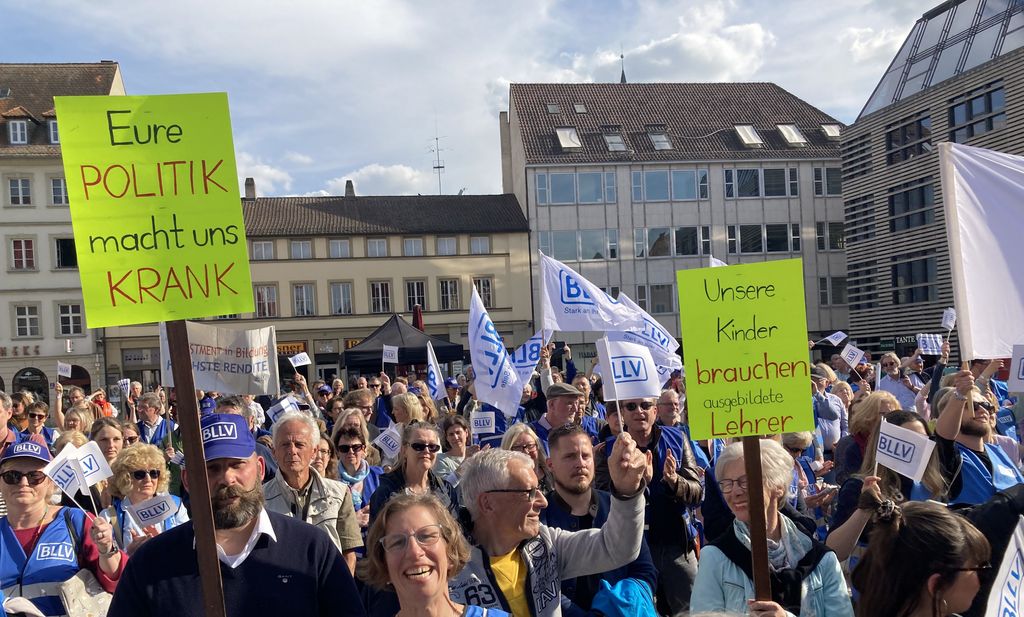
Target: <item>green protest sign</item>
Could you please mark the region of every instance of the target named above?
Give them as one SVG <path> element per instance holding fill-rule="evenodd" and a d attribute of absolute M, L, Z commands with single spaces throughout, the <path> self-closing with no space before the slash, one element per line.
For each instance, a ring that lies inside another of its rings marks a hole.
<path fill-rule="evenodd" d="M 692 438 L 699 439 L 746 436 L 814 430 L 806 323 L 802 260 L 792 259 L 745 265 L 677 271 L 682 341 L 685 357 L 687 408 Z"/>
<path fill-rule="evenodd" d="M 254 311 L 227 96 L 223 93 L 155 96 L 54 97 L 88 327 L 92 328 L 172 320 Z"/>

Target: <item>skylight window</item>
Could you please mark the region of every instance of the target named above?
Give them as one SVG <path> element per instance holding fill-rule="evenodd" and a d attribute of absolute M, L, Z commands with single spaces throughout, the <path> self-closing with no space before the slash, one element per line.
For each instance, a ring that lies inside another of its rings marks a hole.
<path fill-rule="evenodd" d="M 574 109 L 577 114 L 584 114 L 588 113 L 585 105 L 581 103 L 578 103 L 574 104 Z"/>
<path fill-rule="evenodd" d="M 547 110 L 549 114 L 556 114 L 560 113 L 560 108 L 558 104 L 548 103 L 547 106 Z"/>
<path fill-rule="evenodd" d="M 776 126 L 788 145 L 795 147 L 806 147 L 808 142 L 796 125 L 792 124 L 781 124 Z"/>
<path fill-rule="evenodd" d="M 613 133 L 605 133 L 603 136 L 609 151 L 616 152 L 623 152 L 628 150 L 627 146 L 621 134 Z"/>
<path fill-rule="evenodd" d="M 840 125 L 836 124 L 822 124 L 821 127 L 827 139 L 832 140 L 839 140 L 841 136 L 841 129 Z"/>
<path fill-rule="evenodd" d="M 764 143 L 752 125 L 735 125 L 735 130 L 738 136 L 745 147 L 752 148 L 760 148 L 764 146 Z"/>
<path fill-rule="evenodd" d="M 664 131 L 650 131 L 648 134 L 653 146 L 655 150 L 672 150 L 673 146 L 669 137 Z"/>
<path fill-rule="evenodd" d="M 576 128 L 572 127 L 561 127 L 556 129 L 556 134 L 559 144 L 563 150 L 575 150 L 582 149 L 582 144 Z"/>

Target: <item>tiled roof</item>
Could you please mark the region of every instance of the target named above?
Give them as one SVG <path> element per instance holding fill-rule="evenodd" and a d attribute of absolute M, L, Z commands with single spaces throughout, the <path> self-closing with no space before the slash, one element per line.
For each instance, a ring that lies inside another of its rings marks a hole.
<path fill-rule="evenodd" d="M 35 119 L 48 118 L 54 107 L 53 97 L 71 95 L 109 95 L 118 70 L 118 64 L 113 62 L 95 63 L 49 64 L 43 63 L 21 64 L 0 64 L 0 94 L 10 90 L 10 95 L 0 99 L 0 116 L 4 116 L 18 108 L 22 108 Z M 29 145 L 9 145 L 6 123 L 0 121 L 0 155 L 59 155 L 59 146 L 49 144 L 49 139 L 45 121 L 39 124 L 29 123 Z"/>
<path fill-rule="evenodd" d="M 29 118 L 35 121 L 39 121 L 25 107 L 20 105 L 0 113 L 0 117 L 9 118 Z"/>
<path fill-rule="evenodd" d="M 342 197 L 337 196 L 315 197 L 266 197 L 242 201 L 246 231 L 249 236 L 336 235 L 527 232 L 528 224 L 513 193 L 492 195 L 370 196 Z"/>
<path fill-rule="evenodd" d="M 840 159 L 839 141 L 828 141 L 821 128 L 822 124 L 842 124 L 835 119 L 772 83 L 609 83 L 535 84 L 515 83 L 510 86 L 510 111 L 518 116 L 527 164 L 575 164 L 600 162 L 699 161 L 770 159 Z M 764 142 L 764 147 L 755 149 L 743 147 L 734 129 L 736 124 L 752 124 Z M 554 133 L 558 127 L 575 127 L 583 147 L 577 151 L 563 151 Z M 807 140 L 807 147 L 790 147 L 778 131 L 777 124 L 796 124 Z M 655 150 L 647 132 L 648 125 L 663 125 L 673 145 L 672 150 Z M 610 131 L 620 131 L 630 151 L 609 152 L 602 135 Z M 549 113 L 548 104 L 557 104 L 559 113 Z M 576 104 L 585 105 L 586 113 L 575 113 Z"/>

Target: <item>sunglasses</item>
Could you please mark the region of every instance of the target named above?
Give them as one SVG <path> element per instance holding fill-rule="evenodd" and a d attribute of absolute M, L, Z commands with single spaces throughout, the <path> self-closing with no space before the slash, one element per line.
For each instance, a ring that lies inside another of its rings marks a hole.
<path fill-rule="evenodd" d="M 622 405 L 625 410 L 631 412 L 641 409 L 645 411 L 649 410 L 655 406 L 655 403 L 648 401 L 643 401 L 639 403 L 633 402 L 626 403 Z"/>
<path fill-rule="evenodd" d="M 20 485 L 22 478 L 27 478 L 29 486 L 35 486 L 41 484 L 47 477 L 44 471 L 36 470 L 25 473 L 15 470 L 9 470 L 0 474 L 0 478 L 8 485 Z"/>
<path fill-rule="evenodd" d="M 896 366 L 896 364 L 894 363 L 888 362 L 890 363 L 881 363 L 881 366 L 884 368 L 890 368 Z"/>
<path fill-rule="evenodd" d="M 379 388 L 383 385 L 380 383 L 370 383 L 372 384 L 368 384 L 368 387 L 377 388 Z"/>
<path fill-rule="evenodd" d="M 147 470 L 135 470 L 131 472 L 131 476 L 136 480 L 140 481 L 146 479 L 147 476 L 154 480 L 159 479 L 162 471 L 155 469 Z"/>
<path fill-rule="evenodd" d="M 341 454 L 348 454 L 349 452 L 356 453 L 363 451 L 366 447 L 365 444 L 337 444 L 337 451 Z"/>
<path fill-rule="evenodd" d="M 27 414 L 28 418 L 38 420 L 44 420 L 47 418 L 47 414 L 41 414 L 29 413 L 31 414 Z"/>
<path fill-rule="evenodd" d="M 124 442 L 127 444 L 133 444 L 138 442 L 140 438 L 139 436 L 129 436 L 124 438 Z"/>
<path fill-rule="evenodd" d="M 994 406 L 988 402 L 980 401 L 973 401 L 973 407 L 976 409 L 980 407 L 984 409 L 989 412 L 991 412 L 994 410 Z"/>
<path fill-rule="evenodd" d="M 431 453 L 437 453 L 442 447 L 438 444 L 428 444 L 420 442 L 413 442 L 408 444 L 412 449 L 418 452 L 423 452 L 425 449 Z"/>

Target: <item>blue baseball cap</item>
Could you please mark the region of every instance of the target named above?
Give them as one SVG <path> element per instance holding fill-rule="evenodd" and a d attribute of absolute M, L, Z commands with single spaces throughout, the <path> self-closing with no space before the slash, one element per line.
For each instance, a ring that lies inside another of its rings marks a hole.
<path fill-rule="evenodd" d="M 444 379 L 444 384 L 445 388 L 453 389 L 457 389 L 460 387 L 457 379 L 452 377 Z"/>
<path fill-rule="evenodd" d="M 23 441 L 9 445 L 0 458 L 0 465 L 9 460 L 17 458 L 30 458 L 35 459 L 44 463 L 49 463 L 52 459 L 48 448 L 33 441 Z"/>
<path fill-rule="evenodd" d="M 216 410 L 217 404 L 215 400 L 211 397 L 207 396 L 199 401 L 200 413 L 204 415 L 211 414 Z"/>
<path fill-rule="evenodd" d="M 201 418 L 201 431 L 204 450 L 204 457 L 207 462 L 212 460 L 224 458 L 243 459 L 249 458 L 255 452 L 255 439 L 248 427 L 247 421 L 243 416 L 234 414 L 209 414 Z"/>

